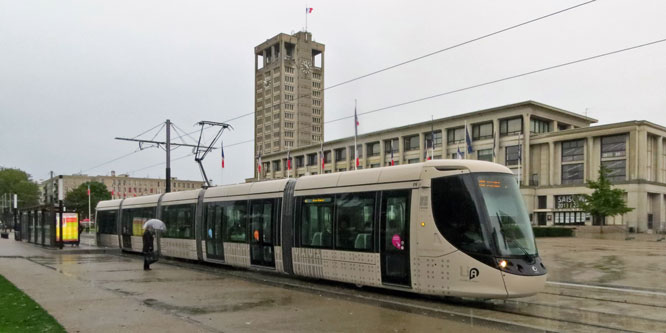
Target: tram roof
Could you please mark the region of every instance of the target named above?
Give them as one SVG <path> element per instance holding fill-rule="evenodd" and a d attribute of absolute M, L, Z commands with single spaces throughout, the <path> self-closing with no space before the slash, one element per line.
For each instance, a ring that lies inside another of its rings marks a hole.
<path fill-rule="evenodd" d="M 120 205 L 122 199 L 115 199 L 113 200 L 99 201 L 96 207 L 96 210 L 102 210 L 117 209 Z"/>
<path fill-rule="evenodd" d="M 161 201 L 163 203 L 168 202 L 179 201 L 194 200 L 198 199 L 198 196 L 202 189 L 195 189 L 197 190 L 181 191 L 175 192 L 165 193 Z"/>
<path fill-rule="evenodd" d="M 282 192 L 287 184 L 288 179 L 281 179 L 279 180 L 265 181 L 259 182 L 229 185 L 212 187 L 207 189 L 203 198 L 219 197 L 240 196 L 251 194 L 260 194 Z"/>
<path fill-rule="evenodd" d="M 156 206 L 159 199 L 160 194 L 154 194 L 156 195 L 143 196 L 131 198 L 128 198 L 123 201 L 122 206 L 123 208 L 127 208 L 139 206 L 147 206 L 153 204 Z"/>
<path fill-rule="evenodd" d="M 488 172 L 511 173 L 510 169 L 498 164 L 490 162 L 474 160 L 457 160 L 441 159 L 411 164 L 341 172 L 319 175 L 305 176 L 298 178 L 295 190 L 303 190 L 319 188 L 374 184 L 413 181 L 420 179 L 422 170 L 427 167 L 431 167 L 442 170 L 467 170 L 471 172 Z"/>

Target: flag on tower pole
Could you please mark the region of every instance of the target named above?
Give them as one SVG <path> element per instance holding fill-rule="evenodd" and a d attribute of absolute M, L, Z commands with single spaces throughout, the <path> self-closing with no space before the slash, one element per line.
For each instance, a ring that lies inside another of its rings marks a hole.
<path fill-rule="evenodd" d="M 258 178 L 261 179 L 261 175 L 262 163 L 261 153 L 259 153 L 258 158 Z"/>
<path fill-rule="evenodd" d="M 354 119 L 355 125 L 354 148 L 355 166 L 355 170 L 357 170 L 359 165 L 358 149 L 357 145 L 357 141 L 358 129 L 359 123 L 357 115 L 357 111 L 356 100 L 355 101 Z"/>
<path fill-rule="evenodd" d="M 472 141 L 469 135 L 467 127 L 467 123 L 465 121 L 465 135 L 467 155 L 471 154 L 474 151 L 472 147 Z"/>
<path fill-rule="evenodd" d="M 221 168 L 224 168 L 225 166 L 225 158 L 223 146 L 223 142 L 221 139 Z"/>
<path fill-rule="evenodd" d="M 323 174 L 325 169 L 325 157 L 323 147 L 323 141 L 321 141 L 321 167 L 320 174 Z"/>
<path fill-rule="evenodd" d="M 287 173 L 288 179 L 290 176 L 290 171 L 292 167 L 291 164 L 291 159 L 290 152 L 288 149 L 287 156 Z"/>

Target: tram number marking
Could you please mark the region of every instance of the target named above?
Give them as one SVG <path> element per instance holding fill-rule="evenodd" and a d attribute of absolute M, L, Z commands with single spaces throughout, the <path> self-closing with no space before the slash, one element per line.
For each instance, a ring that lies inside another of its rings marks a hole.
<path fill-rule="evenodd" d="M 469 279 L 471 280 L 479 276 L 479 270 L 476 268 L 471 268 L 469 272 Z"/>

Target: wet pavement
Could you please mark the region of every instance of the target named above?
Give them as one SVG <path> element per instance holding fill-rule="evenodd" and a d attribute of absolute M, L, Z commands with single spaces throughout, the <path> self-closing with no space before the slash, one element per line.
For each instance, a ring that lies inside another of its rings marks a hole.
<path fill-rule="evenodd" d="M 666 327 L 666 242 L 607 240 L 579 238 L 538 239 L 539 250 L 550 270 L 549 281 L 544 292 L 529 298 L 485 301 L 422 296 L 330 282 L 289 278 L 278 274 L 243 270 L 178 261 L 163 260 L 153 265 L 153 271 L 143 272 L 141 257 L 112 251 L 100 253 L 82 240 L 81 248 L 50 250 L 11 240 L 0 240 L 0 272 L 44 307 L 70 332 L 137 332 L 154 331 L 239 332 L 249 331 L 294 332 L 419 332 L 423 331 L 534 332 L 664 332 Z"/>

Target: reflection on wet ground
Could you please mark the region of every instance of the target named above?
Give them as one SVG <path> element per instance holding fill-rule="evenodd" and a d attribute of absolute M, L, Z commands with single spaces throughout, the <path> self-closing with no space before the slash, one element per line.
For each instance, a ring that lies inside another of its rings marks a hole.
<path fill-rule="evenodd" d="M 49 268 L 49 273 L 41 273 L 44 280 L 53 274 L 64 276 L 134 303 L 139 309 L 144 307 L 193 326 L 198 331 L 226 332 L 249 331 L 324 331 L 329 332 L 352 331 L 379 332 L 426 331 L 597 332 L 664 332 L 666 325 L 666 289 L 663 278 L 666 268 L 666 243 L 584 239 L 570 239 L 538 239 L 539 250 L 550 271 L 549 282 L 542 293 L 528 298 L 489 301 L 433 297 L 369 288 L 361 288 L 339 283 L 292 278 L 273 273 L 263 273 L 180 261 L 160 260 L 149 273 L 142 270 L 142 257 L 134 255 L 73 254 L 29 256 L 30 262 Z M 126 314 L 118 309 L 105 315 L 116 317 L 120 324 Z M 96 301 L 104 302 L 111 297 L 105 296 Z M 123 322 L 123 331 L 132 325 Z"/>

